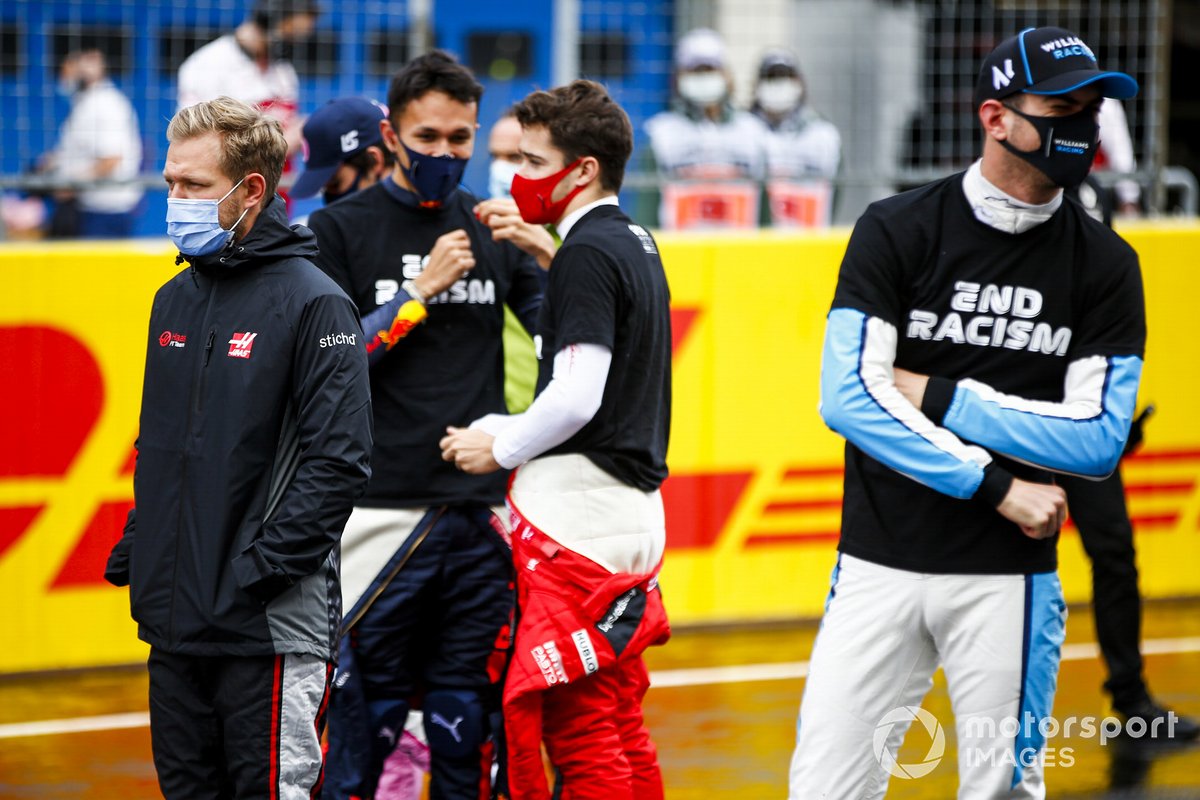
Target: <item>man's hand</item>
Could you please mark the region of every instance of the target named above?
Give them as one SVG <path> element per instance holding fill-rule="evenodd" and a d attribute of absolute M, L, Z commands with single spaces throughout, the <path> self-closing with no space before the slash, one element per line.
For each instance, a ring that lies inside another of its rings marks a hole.
<path fill-rule="evenodd" d="M 534 257 L 541 269 L 548 269 L 556 250 L 553 238 L 543 226 L 528 223 L 523 220 L 514 200 L 497 198 L 483 201 L 474 207 L 474 213 L 478 219 L 492 230 L 492 236 L 495 241 L 509 241 L 523 251 Z"/>
<path fill-rule="evenodd" d="M 928 380 L 928 376 L 912 372 L 899 368 L 894 368 L 894 382 L 897 388 L 917 409 L 921 408 L 926 387 Z"/>
<path fill-rule="evenodd" d="M 1001 515 L 1017 524 L 1025 535 L 1034 539 L 1049 538 L 1061 529 L 1067 515 L 1067 504 L 1065 491 L 1061 487 L 1049 484 L 1033 483 L 1014 478 L 1010 489 L 997 509 Z"/>
<path fill-rule="evenodd" d="M 439 237 L 430 253 L 428 261 L 423 271 L 413 282 L 417 289 L 427 299 L 442 293 L 459 280 L 465 277 L 476 266 L 468 234 L 462 229 L 457 229 Z"/>
<path fill-rule="evenodd" d="M 443 460 L 454 463 L 458 469 L 470 474 L 479 475 L 490 473 L 501 468 L 492 455 L 492 447 L 495 437 L 481 430 L 461 428 L 451 426 L 446 428 L 447 434 L 439 443 L 442 453 Z"/>

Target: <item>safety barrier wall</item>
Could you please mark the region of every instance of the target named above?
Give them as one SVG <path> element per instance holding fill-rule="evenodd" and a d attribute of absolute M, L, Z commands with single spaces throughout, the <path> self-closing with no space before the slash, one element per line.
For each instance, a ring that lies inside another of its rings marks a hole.
<path fill-rule="evenodd" d="M 661 583 L 676 625 L 817 616 L 822 607 L 834 558 L 841 503 L 842 441 L 825 428 L 817 413 L 819 362 L 825 317 L 847 231 L 809 236 L 755 234 L 697 238 L 663 235 L 659 239 L 671 282 L 674 332 L 674 414 L 669 458 L 672 474 L 664 488 L 668 525 L 668 552 Z M 103 583 L 102 566 L 132 500 L 132 467 L 149 307 L 155 290 L 177 270 L 166 242 L 0 247 L 0 593 L 4 612 L 0 673 L 140 661 L 146 654 L 128 614 L 128 592 Z M 1195 412 L 1197 347 L 1191 335 L 1195 278 L 1192 255 L 1200 251 L 1200 226 L 1146 226 L 1122 230 L 1143 258 L 1150 328 L 1142 401 L 1159 405 L 1142 451 L 1124 463 L 1131 512 L 1135 520 L 1143 591 L 1150 597 L 1200 594 L 1200 491 L 1200 419 Z M 1060 549 L 1064 587 L 1072 602 L 1090 597 L 1090 571 L 1075 533 L 1068 527 Z"/>

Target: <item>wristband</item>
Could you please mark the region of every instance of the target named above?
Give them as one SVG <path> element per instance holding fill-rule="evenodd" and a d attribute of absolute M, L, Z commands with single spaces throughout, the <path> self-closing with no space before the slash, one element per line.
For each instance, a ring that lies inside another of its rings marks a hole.
<path fill-rule="evenodd" d="M 410 279 L 402 282 L 401 287 L 407 294 L 423 306 L 427 304 L 427 299 L 419 289 L 415 286 L 415 282 Z"/>

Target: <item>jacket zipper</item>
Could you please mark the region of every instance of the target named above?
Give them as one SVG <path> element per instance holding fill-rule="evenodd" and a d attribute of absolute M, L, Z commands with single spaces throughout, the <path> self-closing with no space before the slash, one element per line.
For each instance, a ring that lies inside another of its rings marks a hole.
<path fill-rule="evenodd" d="M 173 568 L 171 600 L 169 623 L 168 640 L 174 643 L 176 639 L 175 613 L 176 609 L 176 593 L 179 585 L 178 574 L 180 558 L 180 540 L 185 534 L 185 511 L 188 500 L 187 485 L 188 469 L 193 436 L 194 412 L 199 413 L 205 374 L 210 358 L 215 336 L 215 328 L 210 328 L 203 358 L 192 384 L 192 397 L 189 403 L 180 480 L 180 491 L 176 541 Z M 208 300 L 201 327 L 209 327 L 218 282 L 213 281 L 210 286 Z"/>

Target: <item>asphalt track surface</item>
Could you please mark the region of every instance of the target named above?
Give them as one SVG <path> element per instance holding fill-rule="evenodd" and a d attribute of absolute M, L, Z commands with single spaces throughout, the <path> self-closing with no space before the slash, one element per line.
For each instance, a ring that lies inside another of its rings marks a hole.
<path fill-rule="evenodd" d="M 647 719 L 659 747 L 669 799 L 707 798 L 784 798 L 786 778 L 799 699 L 816 624 L 683 631 L 648 656 L 654 682 L 646 702 Z M 159 797 L 150 752 L 144 667 L 0 678 L 0 798 L 82 798 L 134 800 Z M 1200 798 L 1200 745 L 1153 747 L 1125 738 L 1105 742 L 1077 735 L 1050 737 L 1058 763 L 1046 768 L 1049 798 Z M 1180 712 L 1200 718 L 1200 600 L 1150 603 L 1146 608 L 1143 637 L 1148 679 L 1156 698 Z M 1099 688 L 1104 678 L 1088 608 L 1072 608 L 1054 712 L 1055 719 L 1103 717 L 1111 713 Z M 954 733 L 944 683 L 939 674 L 923 705 L 945 726 L 945 753 L 931 772 L 916 779 L 892 778 L 888 798 L 952 798 L 957 788 Z M 919 763 L 928 755 L 933 739 L 923 727 L 912 726 L 898 759 L 901 764 Z"/>

